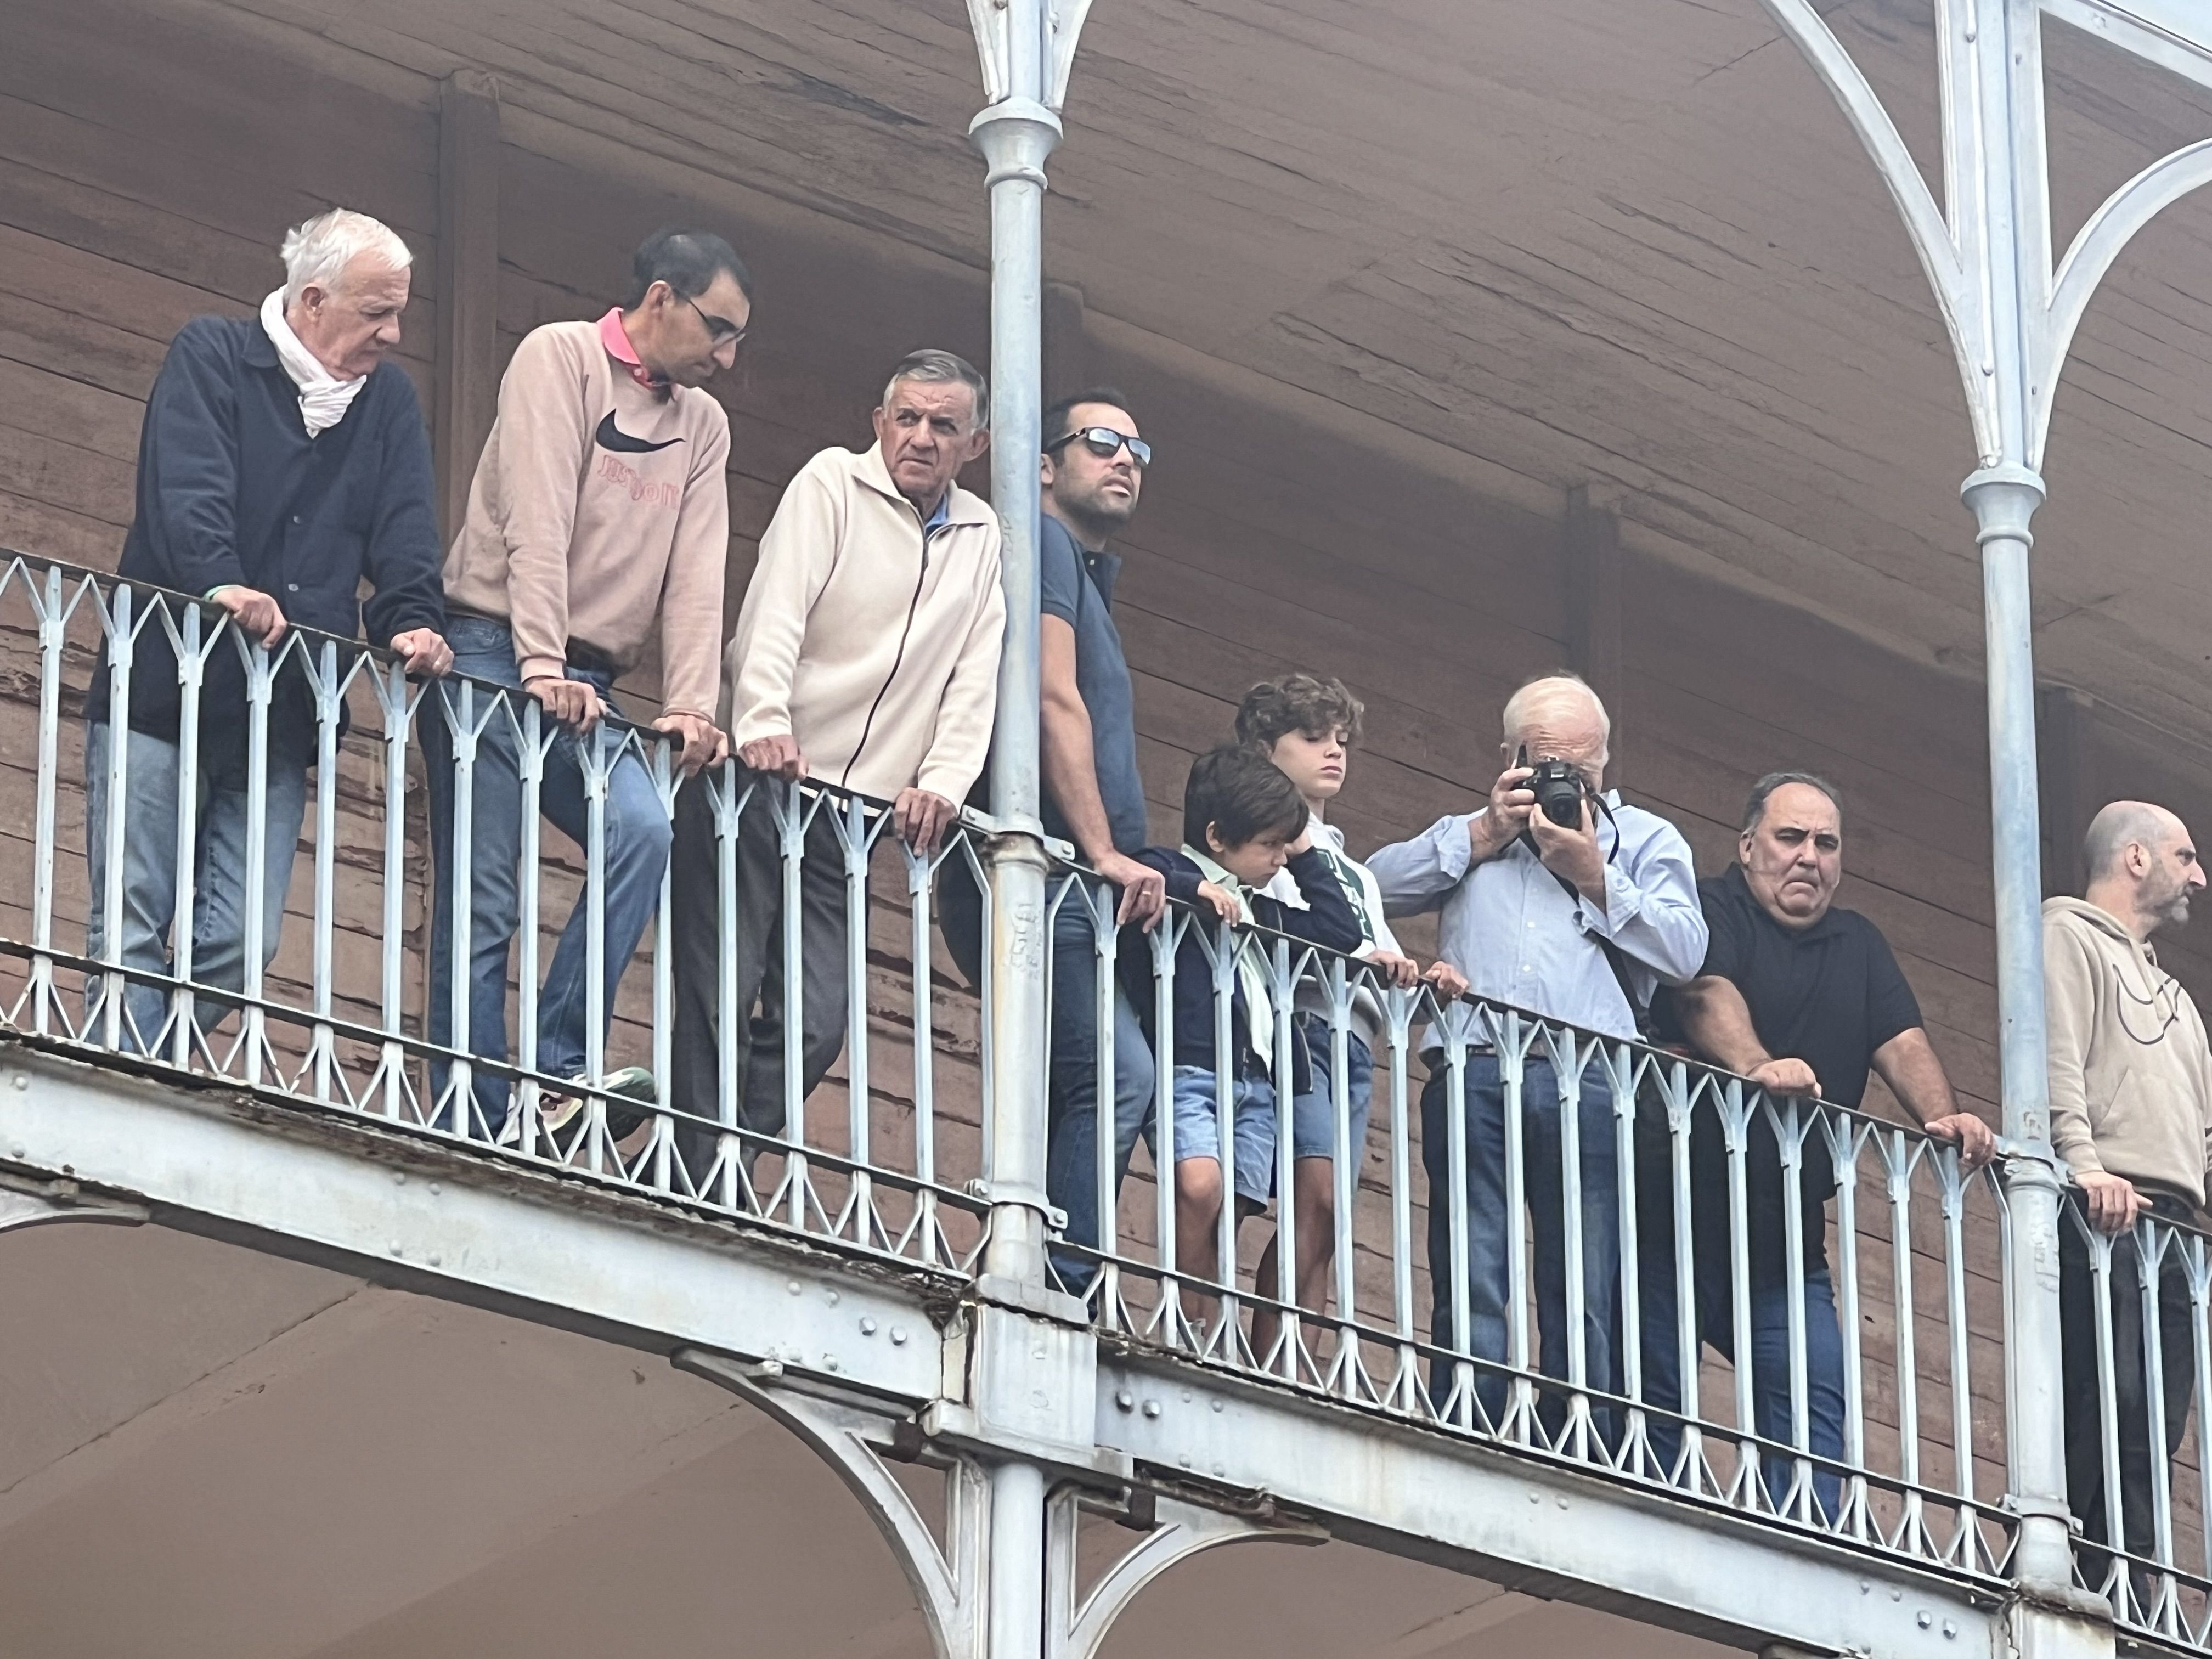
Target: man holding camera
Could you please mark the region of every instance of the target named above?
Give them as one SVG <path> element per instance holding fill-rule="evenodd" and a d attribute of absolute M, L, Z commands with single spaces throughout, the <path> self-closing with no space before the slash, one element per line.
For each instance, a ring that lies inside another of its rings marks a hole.
<path fill-rule="evenodd" d="M 1440 910 L 1439 965 L 1429 976 L 1443 994 L 1465 993 L 1613 1038 L 1633 1039 L 1656 986 L 1686 981 L 1703 963 L 1708 939 L 1687 844 L 1674 825 L 1602 790 L 1610 721 L 1598 697 L 1581 679 L 1562 673 L 1524 684 L 1504 707 L 1502 770 L 1482 811 L 1444 817 L 1418 838 L 1379 850 L 1369 861 L 1389 915 Z M 1618 1203 L 1611 1089 L 1594 1053 L 1577 1052 L 1579 1076 L 1561 1075 L 1552 1042 L 1540 1036 L 1518 1067 L 1522 1185 L 1534 1227 L 1537 1310 L 1544 1374 L 1565 1378 L 1576 1337 L 1567 1322 L 1564 1127 L 1572 1109 L 1577 1143 L 1583 1377 L 1591 1389 L 1615 1387 L 1612 1312 L 1618 1274 Z M 1524 1222 L 1507 1209 L 1505 1076 L 1495 1044 L 1505 1036 L 1502 1020 L 1472 1021 L 1463 1064 L 1468 1328 L 1456 1329 L 1450 1271 L 1449 1066 L 1441 1020 L 1423 1036 L 1430 1076 L 1423 1095 L 1423 1147 L 1431 1191 L 1429 1249 L 1435 1292 L 1434 1340 L 1483 1359 L 1507 1359 L 1510 1237 Z M 1477 1389 L 1494 1426 L 1503 1405 L 1504 1382 L 1489 1377 Z"/>

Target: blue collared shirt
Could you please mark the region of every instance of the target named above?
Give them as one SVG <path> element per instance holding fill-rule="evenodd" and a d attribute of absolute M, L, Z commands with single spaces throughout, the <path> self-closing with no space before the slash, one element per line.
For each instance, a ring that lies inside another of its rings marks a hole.
<path fill-rule="evenodd" d="M 1474 994 L 1613 1037 L 1634 1038 L 1637 1022 L 1599 940 L 1610 940 L 1619 951 L 1638 1002 L 1646 1006 L 1658 984 L 1680 984 L 1697 975 L 1709 940 L 1687 842 L 1671 823 L 1607 793 L 1613 817 L 1599 821 L 1598 837 L 1607 855 L 1604 906 L 1566 890 L 1523 842 L 1516 840 L 1498 856 L 1474 866 L 1468 826 L 1479 814 L 1447 816 L 1419 837 L 1382 848 L 1366 860 L 1391 916 L 1440 910 L 1439 954 L 1468 979 Z M 1440 1050 L 1443 1042 L 1432 1027 L 1422 1042 L 1425 1053 Z"/>

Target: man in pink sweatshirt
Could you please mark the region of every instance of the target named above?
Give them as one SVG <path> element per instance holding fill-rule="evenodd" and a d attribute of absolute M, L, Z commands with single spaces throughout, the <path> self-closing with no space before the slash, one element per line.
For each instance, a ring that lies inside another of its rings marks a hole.
<path fill-rule="evenodd" d="M 733 362 L 750 318 L 750 276 L 726 241 L 707 232 L 659 232 L 636 251 L 630 301 L 595 320 L 538 327 L 517 347 L 443 576 L 457 674 L 481 683 L 466 690 L 452 681 L 422 710 L 438 894 L 433 914 L 429 1037 L 447 1045 L 463 1020 L 468 1053 L 505 1061 L 507 957 L 520 915 L 519 868 L 526 797 L 520 761 L 526 708 L 536 703 L 544 752 L 538 810 L 580 847 L 588 845 L 592 779 L 605 776 L 599 902 L 602 1031 L 623 971 L 656 908 L 672 836 L 671 820 L 636 739 L 606 701 L 614 683 L 658 646 L 664 712 L 653 726 L 681 744 L 678 765 L 689 775 L 726 752 L 716 724 L 722 591 L 728 554 L 727 415 L 702 384 Z M 535 1071 L 629 1095 L 649 1096 L 653 1079 L 637 1068 L 586 1079 L 590 888 L 566 924 L 544 981 L 537 1021 Z M 473 1134 L 497 1137 L 507 1117 L 507 1080 L 478 1073 L 472 1091 L 481 1121 L 446 1120 Z M 470 801 L 467 895 L 456 891 L 453 824 L 463 778 Z M 610 1121 L 617 1135 L 638 1119 Z"/>
<path fill-rule="evenodd" d="M 935 849 L 985 763 L 991 732 L 1005 618 L 999 521 L 989 506 L 954 479 L 988 445 L 988 390 L 981 373 L 953 353 L 925 349 L 896 364 L 873 418 L 876 443 L 857 452 L 833 447 L 813 457 L 787 486 L 765 532 L 725 665 L 725 723 L 738 752 L 734 764 L 687 784 L 676 808 L 674 1103 L 692 1117 L 772 1135 L 784 1126 L 787 1104 L 809 1094 L 843 1047 L 848 1015 L 848 904 L 844 854 L 835 821 L 846 800 L 789 788 L 806 778 L 889 804 L 893 830 L 917 849 Z M 784 886 L 778 805 L 805 821 L 799 876 L 799 991 L 783 984 Z M 679 1122 L 677 1140 L 695 1181 L 708 1180 L 720 1136 L 702 1127 Z M 797 1000 L 799 1074 L 787 1072 L 784 1031 Z M 732 1032 L 720 1030 L 726 977 L 738 1018 Z M 726 885 L 734 927 L 720 927 Z"/>

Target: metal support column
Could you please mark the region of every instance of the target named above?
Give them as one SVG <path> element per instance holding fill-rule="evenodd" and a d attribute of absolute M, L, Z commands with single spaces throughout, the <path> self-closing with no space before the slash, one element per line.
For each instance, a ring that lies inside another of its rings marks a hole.
<path fill-rule="evenodd" d="M 2040 479 L 2023 468 L 1993 468 L 1974 474 L 1963 492 L 1978 520 L 1984 568 L 1987 694 L 2003 1133 L 2018 1150 L 2002 1169 L 2011 1244 L 2006 1274 L 2009 1502 L 2020 1516 L 2014 1577 L 2045 1592 L 2064 1593 L 2072 1580 L 2064 1476 L 2058 1249 L 2060 1188 L 2049 1136 L 2045 1024 L 2042 983 L 2040 837 L 2029 579 L 2030 519 L 2044 496 Z"/>
<path fill-rule="evenodd" d="M 992 810 L 1000 827 L 988 856 L 990 1066 L 986 1176 L 992 1208 L 982 1275 L 969 1315 L 975 1327 L 969 1407 L 980 1422 L 1088 1455 L 1094 1352 L 1078 1305 L 1048 1290 L 1046 1077 L 1047 870 L 1040 815 L 1040 613 L 1036 551 L 1041 489 L 1043 166 L 1060 137 L 1060 107 L 1087 0 L 969 0 L 988 101 L 969 131 L 987 161 L 991 216 L 993 437 L 992 493 L 1002 530 L 1002 568 L 1008 615 L 992 758 Z M 1014 1455 L 989 1467 L 988 1606 L 978 1659 L 1036 1659 L 1044 1643 L 1046 1537 L 1045 1474 L 1036 1461 Z"/>
<path fill-rule="evenodd" d="M 2051 251 L 2041 39 L 2046 13 L 2100 34 L 2118 46 L 2212 88 L 2212 20 L 2201 9 L 2160 8 L 2156 27 L 2136 15 L 2142 0 L 1936 0 L 1945 195 L 1940 206 L 1881 100 L 1811 0 L 1763 0 L 1768 11 L 1826 84 L 1888 188 L 1933 290 L 1956 353 L 1979 464 L 1961 492 L 1976 517 L 1984 567 L 1994 879 L 2004 1127 L 2014 1147 L 2003 1171 L 2009 1221 L 2006 1270 L 2009 1504 L 2020 1516 L 2013 1574 L 2021 1590 L 2014 1639 L 2022 1650 L 2064 1651 L 2112 1640 L 2059 1608 L 2077 1608 L 2064 1486 L 2057 1251 L 2061 1179 L 2050 1146 L 2040 925 L 2040 848 L 2029 567 L 2030 520 L 2045 495 L 2040 470 L 2057 380 L 2090 296 L 2130 237 L 2165 206 L 2212 179 L 2212 142 L 2196 143 L 2153 162 L 2106 200 L 2055 265 Z"/>
<path fill-rule="evenodd" d="M 1039 816 L 1040 621 L 1036 550 L 1040 495 L 1043 166 L 1062 133 L 1055 110 L 1081 13 L 1058 30 L 1042 0 L 970 0 L 988 102 L 971 124 L 970 136 L 988 162 L 992 246 L 993 495 L 1003 532 L 1002 567 L 1008 614 L 992 758 L 992 809 L 1001 827 L 988 855 L 992 969 L 992 1111 L 988 1177 L 994 1206 L 985 1272 L 1005 1281 L 1042 1285 L 1045 1273 L 1045 860 Z"/>

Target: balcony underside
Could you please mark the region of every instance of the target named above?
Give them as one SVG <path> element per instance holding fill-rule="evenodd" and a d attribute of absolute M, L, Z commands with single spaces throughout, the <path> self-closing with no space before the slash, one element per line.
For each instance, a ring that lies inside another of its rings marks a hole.
<path fill-rule="evenodd" d="M 490 1620 L 518 1651 L 586 1653 L 622 1608 L 677 1640 L 737 1604 L 805 1632 L 786 1652 L 922 1652 L 926 1640 L 888 1556 L 830 1472 L 756 1412 L 660 1363 L 672 1351 L 702 1346 L 750 1361 L 771 1387 L 872 1401 L 887 1429 L 935 1398 L 961 1291 L 948 1278 L 537 1176 L 415 1137 L 217 1090 L 185 1091 L 15 1043 L 0 1065 L 0 1151 L 17 1191 L 56 1184 L 79 1206 L 143 1206 L 144 1228 L 64 1222 L 0 1234 L 11 1304 L 0 1491 L 0 1583 L 35 1630 L 92 1618 L 117 1652 L 137 1650 L 131 1620 L 160 1617 L 177 1633 L 169 1653 L 376 1655 L 444 1647 Z M 1133 1612 L 1107 1651 L 1134 1653 L 1195 1607 L 1220 1625 L 1209 1654 L 1237 1655 L 1325 1581 L 1326 1600 L 1391 1609 L 1347 1627 L 1346 1655 L 1454 1654 L 1510 1616 L 1514 1642 L 1604 1647 L 1605 1611 L 1729 1645 L 1864 1646 L 1903 1659 L 1991 1651 L 1995 1590 L 1614 1486 L 1540 1459 L 1471 1445 L 1128 1345 L 1101 1353 L 1097 1457 L 1060 1472 L 1106 1498 L 1134 1487 L 1330 1537 L 1325 1580 L 1288 1543 L 1183 1568 Z M 98 1605 L 84 1574 L 109 1581 L 137 1551 L 139 1595 Z M 314 1596 L 262 1595 L 307 1558 L 321 1563 Z M 117 1509 L 134 1517 L 119 1543 L 86 1542 Z M 820 1583 L 798 1596 L 778 1552 Z M 594 1570 L 562 1585 L 556 1564 L 583 1559 Z M 854 1574 L 876 1591 L 828 1594 Z"/>

